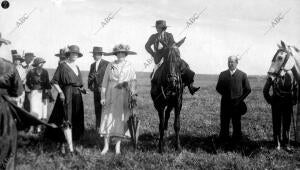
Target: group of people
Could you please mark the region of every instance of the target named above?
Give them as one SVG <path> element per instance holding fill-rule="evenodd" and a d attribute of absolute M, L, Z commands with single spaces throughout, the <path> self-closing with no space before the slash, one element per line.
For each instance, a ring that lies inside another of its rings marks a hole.
<path fill-rule="evenodd" d="M 13 62 L 18 73 L 23 87 L 25 91 L 17 95 L 14 95 L 17 105 L 25 109 L 39 119 L 55 124 L 60 128 L 46 128 L 44 137 L 48 137 L 61 143 L 62 152 L 65 152 L 65 143 L 67 142 L 70 153 L 74 153 L 73 142 L 79 140 L 84 132 L 84 108 L 82 94 L 86 94 L 87 90 L 83 86 L 82 76 L 79 68 L 76 64 L 76 60 L 83 56 L 77 45 L 72 45 L 60 50 L 55 56 L 59 57 L 59 63 L 51 82 L 47 70 L 42 67 L 46 61 L 42 57 L 37 57 L 32 53 L 25 53 L 24 58 L 18 54 L 16 50 L 12 50 Z M 88 77 L 88 88 L 94 93 L 95 118 L 95 127 L 104 140 L 104 147 L 101 154 L 106 154 L 109 149 L 109 142 L 111 137 L 116 138 L 116 154 L 120 153 L 121 138 L 130 136 L 128 129 L 127 122 L 130 110 L 128 99 L 136 100 L 137 93 L 136 88 L 136 74 L 132 64 L 125 59 L 129 55 L 136 55 L 137 53 L 130 50 L 129 45 L 119 44 L 113 48 L 112 52 L 103 52 L 102 47 L 94 47 L 91 52 L 95 62 L 91 65 Z M 231 119 L 233 126 L 233 139 L 238 140 L 242 139 L 241 122 L 241 116 L 247 112 L 247 108 L 244 99 L 250 94 L 251 90 L 246 74 L 237 68 L 238 60 L 237 56 L 230 56 L 228 59 L 228 69 L 220 74 L 216 88 L 217 92 L 222 95 L 221 104 L 221 125 L 220 138 L 225 140 L 229 139 L 229 124 Z M 280 144 L 288 146 L 289 140 L 289 128 L 291 120 L 292 104 L 292 100 L 295 93 L 295 85 L 290 83 L 289 73 L 280 79 L 269 77 L 263 91 L 267 102 L 272 104 L 274 139 L 277 144 L 277 148 L 280 148 Z M 151 76 L 151 83 L 156 83 L 160 68 L 166 55 L 166 47 L 172 46 L 175 42 L 172 34 L 166 32 L 167 26 L 165 20 L 157 20 L 155 26 L 158 33 L 151 35 L 145 46 L 146 51 L 154 58 L 155 64 L 154 70 Z M 193 85 L 195 73 L 191 70 L 186 62 L 181 59 L 179 64 L 182 75 L 183 82 L 188 88 L 192 95 L 201 88 Z M 102 58 L 103 55 L 113 55 L 118 58 L 111 63 Z M 54 107 L 50 116 L 47 112 L 47 103 L 55 101 Z M 58 93 L 57 100 L 53 99 L 51 92 L 52 86 Z M 283 120 L 283 141 L 281 142 L 281 136 L 280 132 L 281 120 Z M 269 94 L 270 87 L 273 87 L 273 93 L 272 98 Z M 8 41 L 1 38 L 0 45 Z M 1 85 L 2 79 L 0 81 L 0 88 L 8 88 Z M 37 132 L 41 131 L 41 127 L 36 127 Z M 1 75 L 4 81 L 5 76 Z"/>

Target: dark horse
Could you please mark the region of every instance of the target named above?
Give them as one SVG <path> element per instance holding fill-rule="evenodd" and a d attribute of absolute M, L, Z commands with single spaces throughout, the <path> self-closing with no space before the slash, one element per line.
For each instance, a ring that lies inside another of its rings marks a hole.
<path fill-rule="evenodd" d="M 180 66 L 180 60 L 181 62 L 180 53 L 178 47 L 182 44 L 184 40 L 182 42 L 176 43 L 169 47 L 165 47 L 166 53 L 167 54 L 164 58 L 164 62 L 157 71 L 155 76 L 157 79 L 156 83 L 151 82 L 151 96 L 155 107 L 158 112 L 160 122 L 159 125 L 160 138 L 159 141 L 159 151 L 160 153 L 164 152 L 164 130 L 167 130 L 168 126 L 168 122 L 170 114 L 174 107 L 175 112 L 174 131 L 175 129 L 176 141 L 175 145 L 176 150 L 180 151 L 181 149 L 179 136 L 180 124 L 180 113 L 182 106 L 182 98 L 183 90 L 184 86 L 182 80 Z"/>

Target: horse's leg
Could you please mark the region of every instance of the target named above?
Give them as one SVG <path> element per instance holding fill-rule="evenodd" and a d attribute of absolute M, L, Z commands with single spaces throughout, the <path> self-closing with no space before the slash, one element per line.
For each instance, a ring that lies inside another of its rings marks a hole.
<path fill-rule="evenodd" d="M 164 130 L 167 131 L 168 127 L 168 121 L 170 117 L 170 112 L 172 111 L 173 107 L 169 105 L 166 110 L 165 113 L 165 119 L 164 126 Z"/>
<path fill-rule="evenodd" d="M 163 153 L 164 151 L 164 117 L 165 117 L 164 113 L 165 115 L 164 111 L 164 107 L 163 107 L 159 109 L 158 112 L 160 121 L 159 126 L 160 139 L 159 140 L 159 153 Z"/>
<path fill-rule="evenodd" d="M 180 125 L 180 113 L 182 106 L 182 97 L 179 97 L 178 100 L 178 102 L 176 106 L 175 107 L 175 115 L 174 126 L 176 141 L 175 146 L 176 144 L 175 148 L 177 151 L 181 151 L 180 141 L 179 137 Z"/>

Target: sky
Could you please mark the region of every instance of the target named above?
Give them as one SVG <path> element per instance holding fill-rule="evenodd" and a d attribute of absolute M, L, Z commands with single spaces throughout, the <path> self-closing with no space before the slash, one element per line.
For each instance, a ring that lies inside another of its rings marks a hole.
<path fill-rule="evenodd" d="M 3 37 L 11 40 L 12 45 L 0 47 L 0 56 L 11 60 L 10 49 L 17 49 L 19 53 L 28 52 L 34 52 L 36 56 L 46 58 L 45 68 L 56 68 L 58 60 L 54 55 L 63 47 L 74 44 L 79 46 L 83 56 L 76 61 L 81 70 L 88 70 L 93 62 L 91 53 L 93 46 L 102 46 L 105 52 L 110 52 L 115 45 L 121 43 L 127 44 L 139 55 L 131 55 L 126 58 L 132 63 L 137 71 L 151 71 L 154 65 L 152 64 L 145 68 L 144 63 L 151 57 L 145 50 L 144 46 L 151 34 L 155 33 L 155 21 L 161 19 L 166 20 L 168 27 L 167 32 L 172 33 L 176 42 L 186 36 L 186 41 L 180 48 L 181 56 L 197 74 L 218 74 L 222 71 L 227 69 L 227 56 L 232 55 L 241 55 L 238 67 L 249 75 L 265 75 L 270 65 L 271 60 L 277 49 L 277 45 L 282 39 L 288 44 L 300 47 L 300 0 L 253 0 L 249 1 L 231 0 L 160 0 L 155 1 L 147 0 L 112 0 L 108 1 L 98 0 L 7 0 L 11 3 L 8 9 L 0 9 L 0 31 Z M 103 26 L 102 22 L 114 12 L 114 17 Z M 116 60 L 115 55 L 102 57 L 109 61 Z M 187 23 L 194 15 L 199 15 L 193 22 Z M 24 16 L 28 17 L 22 24 L 19 19 Z"/>

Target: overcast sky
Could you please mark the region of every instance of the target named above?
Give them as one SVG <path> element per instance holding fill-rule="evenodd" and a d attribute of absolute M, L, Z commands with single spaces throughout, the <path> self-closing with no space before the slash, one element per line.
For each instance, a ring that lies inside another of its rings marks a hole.
<path fill-rule="evenodd" d="M 128 60 L 133 63 L 137 71 L 152 71 L 153 65 L 145 69 L 144 64 L 151 56 L 145 51 L 144 46 L 150 35 L 156 32 L 154 26 L 157 19 L 164 19 L 170 27 L 166 31 L 173 33 L 175 40 L 178 41 L 185 36 L 187 36 L 185 43 L 180 47 L 182 56 L 194 71 L 201 74 L 217 74 L 227 68 L 227 56 L 241 54 L 249 49 L 247 53 L 242 56 L 238 67 L 248 74 L 265 75 L 269 67 L 271 60 L 277 49 L 277 43 L 283 40 L 292 45 L 300 46 L 300 0 L 253 0 L 249 1 L 233 0 L 180 0 L 163 0 L 159 1 L 143 0 L 42 0 L 10 0 L 10 7 L 4 10 L 0 7 L 0 31 L 4 37 L 12 41 L 12 45 L 1 48 L 0 53 L 1 57 L 10 58 L 9 49 L 16 49 L 20 52 L 33 52 L 38 56 L 46 59 L 45 68 L 56 68 L 58 59 L 54 56 L 63 46 L 75 44 L 79 46 L 84 56 L 77 61 L 81 70 L 88 70 L 93 60 L 90 52 L 93 46 L 102 46 L 105 51 L 111 51 L 114 45 L 120 43 L 129 44 L 132 50 L 138 52 L 137 56 L 128 56 Z M 180 33 L 186 28 L 188 19 L 205 8 L 205 10 L 192 25 L 181 34 Z M 101 22 L 104 22 L 105 18 L 119 9 L 120 9 L 113 19 L 102 28 Z M 28 19 L 17 28 L 16 24 L 20 18 L 32 11 Z M 103 58 L 111 61 L 116 58 L 113 56 Z M 281 16 L 280 21 L 274 24 L 277 16 Z"/>

